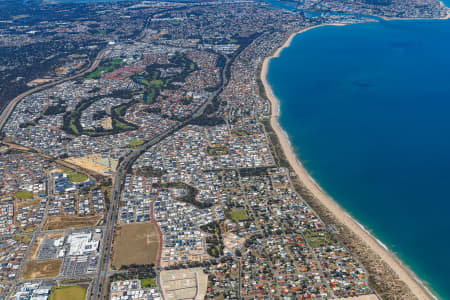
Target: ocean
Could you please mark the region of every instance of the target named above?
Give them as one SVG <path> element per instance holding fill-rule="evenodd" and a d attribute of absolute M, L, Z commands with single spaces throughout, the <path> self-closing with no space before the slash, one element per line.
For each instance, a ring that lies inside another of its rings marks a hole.
<path fill-rule="evenodd" d="M 330 26 L 313 29 L 295 37 L 290 47 L 284 49 L 279 58 L 271 59 L 268 80 L 281 104 L 280 124 L 288 134 L 298 156 L 315 180 L 345 209 L 393 251 L 442 299 L 450 299 L 450 123 L 450 20 L 398 21 L 370 23 L 340 27 Z"/>

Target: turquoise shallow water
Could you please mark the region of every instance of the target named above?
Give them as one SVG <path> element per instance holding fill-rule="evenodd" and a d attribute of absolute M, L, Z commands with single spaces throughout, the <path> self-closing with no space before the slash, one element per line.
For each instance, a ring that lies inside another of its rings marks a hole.
<path fill-rule="evenodd" d="M 450 42 L 450 21 L 396 21 L 390 22 L 361 24 L 342 27 L 324 27 L 311 30 L 295 37 L 290 47 L 284 50 L 280 57 L 271 61 L 268 79 L 281 103 L 281 125 L 289 135 L 298 155 L 312 175 L 330 195 L 396 253 L 443 299 L 450 299 L 450 221 Z"/>

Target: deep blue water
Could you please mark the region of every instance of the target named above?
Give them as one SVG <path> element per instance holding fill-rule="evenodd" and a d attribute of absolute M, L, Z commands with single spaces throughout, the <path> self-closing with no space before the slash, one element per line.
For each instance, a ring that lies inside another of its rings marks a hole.
<path fill-rule="evenodd" d="M 324 27 L 311 30 L 295 37 L 290 47 L 284 50 L 280 57 L 271 61 L 268 79 L 281 103 L 281 125 L 287 132 L 300 158 L 315 179 L 332 197 L 387 245 L 426 282 L 443 299 L 450 299 L 450 198 L 449 194 L 450 182 L 450 21 L 396 21 L 336 27 Z"/>
<path fill-rule="evenodd" d="M 55 3 L 92 3 L 109 2 L 113 2 L 130 1 L 138 1 L 136 0 L 43 0 L 45 1 Z"/>

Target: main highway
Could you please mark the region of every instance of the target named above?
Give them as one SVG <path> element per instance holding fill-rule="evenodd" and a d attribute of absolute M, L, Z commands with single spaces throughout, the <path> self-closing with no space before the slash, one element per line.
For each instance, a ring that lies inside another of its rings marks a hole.
<path fill-rule="evenodd" d="M 166 132 L 149 140 L 139 147 L 133 150 L 121 160 L 114 176 L 113 185 L 113 189 L 111 195 L 111 205 L 107 215 L 105 227 L 106 229 L 103 239 L 100 256 L 99 271 L 92 290 L 92 295 L 91 299 L 104 299 L 105 295 L 105 287 L 107 283 L 108 273 L 111 257 L 112 244 L 120 199 L 121 187 L 125 176 L 129 168 L 140 155 L 149 148 L 171 135 L 203 114 L 207 106 L 212 104 L 214 98 L 220 94 L 228 81 L 225 75 L 226 70 L 232 62 L 227 58 L 225 65 L 222 71 L 222 81 L 220 86 L 190 117 Z M 0 132 L 17 105 L 24 97 L 67 81 L 76 79 L 94 71 L 98 67 L 108 50 L 106 48 L 99 52 L 94 61 L 89 67 L 73 76 L 38 86 L 23 93 L 17 96 L 5 107 L 0 116 Z"/>
<path fill-rule="evenodd" d="M 167 137 L 173 134 L 197 118 L 203 115 L 208 105 L 212 104 L 214 98 L 220 94 L 228 82 L 228 80 L 225 75 L 227 69 L 230 65 L 232 61 L 227 58 L 224 68 L 222 70 L 222 82 L 215 92 L 210 95 L 207 101 L 200 106 L 190 117 L 171 129 L 164 133 L 147 141 L 142 145 L 132 151 L 121 160 L 115 174 L 113 184 L 113 189 L 111 195 L 111 207 L 110 207 L 106 222 L 106 232 L 104 235 L 100 256 L 101 257 L 97 279 L 94 284 L 93 293 L 91 299 L 105 299 L 105 287 L 107 287 L 108 270 L 110 265 L 112 245 L 120 198 L 122 184 L 129 168 L 139 156 L 149 148 L 155 145 Z"/>

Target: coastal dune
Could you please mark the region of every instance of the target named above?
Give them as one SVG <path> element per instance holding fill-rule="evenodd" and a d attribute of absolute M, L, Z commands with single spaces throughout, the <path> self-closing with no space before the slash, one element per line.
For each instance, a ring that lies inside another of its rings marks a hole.
<path fill-rule="evenodd" d="M 381 257 L 392 269 L 397 275 L 408 287 L 415 296 L 420 299 L 436 299 L 408 267 L 403 264 L 389 249 L 372 235 L 360 224 L 354 219 L 329 196 L 314 180 L 309 174 L 297 157 L 289 141 L 288 137 L 284 132 L 279 123 L 280 110 L 279 101 L 275 96 L 271 87 L 267 80 L 267 75 L 270 60 L 279 56 L 283 49 L 290 46 L 292 40 L 295 36 L 308 30 L 322 26 L 341 26 L 346 24 L 324 24 L 306 28 L 298 32 L 292 34 L 281 47 L 276 50 L 273 55 L 266 58 L 263 63 L 261 73 L 261 80 L 264 86 L 266 95 L 271 103 L 271 116 L 270 123 L 278 138 L 285 155 L 290 164 L 305 187 L 316 197 L 319 202 L 335 216 L 335 218 L 355 234 L 373 251 Z"/>

